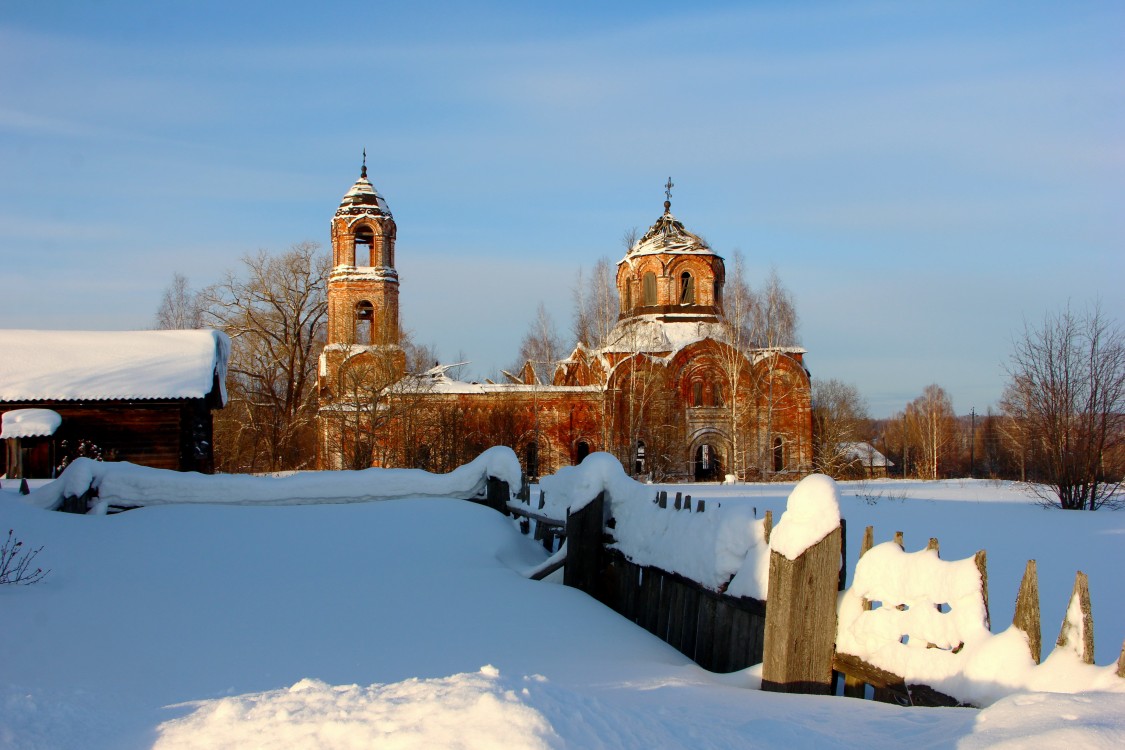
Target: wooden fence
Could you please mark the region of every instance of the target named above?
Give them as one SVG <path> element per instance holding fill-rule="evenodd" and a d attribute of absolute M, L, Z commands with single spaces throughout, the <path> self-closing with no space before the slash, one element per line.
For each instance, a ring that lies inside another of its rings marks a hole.
<path fill-rule="evenodd" d="M 584 507 L 567 515 L 564 529 L 559 532 L 567 541 L 566 557 L 556 565 L 564 568 L 564 583 L 587 593 L 660 638 L 711 671 L 734 671 L 762 662 L 762 689 L 794 693 L 841 694 L 909 705 L 960 706 L 959 700 L 925 685 L 909 684 L 901 677 L 852 655 L 836 652 L 838 594 L 844 584 L 844 522 L 794 560 L 770 551 L 768 603 L 711 590 L 678 574 L 633 562 L 613 547 L 615 522 L 609 511 L 610 505 L 603 492 Z M 1093 663 L 1093 631 L 1086 575 L 1078 573 L 1074 589 L 1084 623 L 1075 626 L 1065 619 L 1057 645 L 1075 648 L 1085 663 Z M 1028 634 L 1030 647 L 1037 664 L 1040 656 L 1038 595 L 1034 561 L 1029 561 L 1017 602 L 1014 624 Z M 981 550 L 973 559 L 980 573 L 982 599 L 987 617 L 987 574 L 985 553 Z M 705 512 L 702 501 L 694 507 L 677 494 L 674 508 L 683 512 Z M 539 523 L 560 524 L 531 510 L 507 509 Z M 873 528 L 866 528 L 861 556 L 872 548 Z M 1125 678 L 1125 646 L 1116 673 Z M 667 508 L 667 493 L 660 493 L 654 502 Z M 768 542 L 772 519 L 767 512 L 766 533 Z M 881 606 L 906 607 L 888 599 Z M 1083 643 L 1074 644 L 1075 633 L 1082 633 Z M 928 548 L 937 551 L 939 542 L 933 538 Z M 894 536 L 901 548 L 901 531 Z"/>

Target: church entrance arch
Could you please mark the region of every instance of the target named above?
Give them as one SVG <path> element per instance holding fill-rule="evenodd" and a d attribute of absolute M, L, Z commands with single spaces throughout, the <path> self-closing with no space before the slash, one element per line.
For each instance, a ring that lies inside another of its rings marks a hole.
<path fill-rule="evenodd" d="M 717 448 L 709 443 L 703 443 L 696 448 L 693 460 L 693 477 L 695 481 L 703 482 L 710 481 L 719 481 L 723 476 L 724 468 L 721 454 Z"/>
<path fill-rule="evenodd" d="M 689 473 L 693 481 L 721 481 L 730 468 L 729 456 L 730 444 L 723 432 L 713 428 L 702 430 L 696 433 L 691 440 L 688 457 L 689 465 Z"/>

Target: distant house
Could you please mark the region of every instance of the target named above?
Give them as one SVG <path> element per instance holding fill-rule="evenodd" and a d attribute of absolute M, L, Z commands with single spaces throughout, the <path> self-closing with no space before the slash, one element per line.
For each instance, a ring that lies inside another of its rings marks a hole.
<path fill-rule="evenodd" d="M 0 408 L 5 446 L 3 471 L 9 476 L 50 476 L 60 460 L 75 454 L 81 444 L 87 452 L 97 448 L 105 459 L 126 461 L 159 468 L 210 473 L 214 465 L 211 411 L 225 405 L 225 380 L 230 344 L 226 334 L 211 330 L 102 332 L 76 331 L 0 330 Z M 46 431 L 50 411 L 59 416 L 53 432 Z"/>
<path fill-rule="evenodd" d="M 885 478 L 888 474 L 888 469 L 894 465 L 889 459 L 868 442 L 852 442 L 839 444 L 840 453 L 848 467 L 847 473 L 852 476 L 872 478 Z"/>

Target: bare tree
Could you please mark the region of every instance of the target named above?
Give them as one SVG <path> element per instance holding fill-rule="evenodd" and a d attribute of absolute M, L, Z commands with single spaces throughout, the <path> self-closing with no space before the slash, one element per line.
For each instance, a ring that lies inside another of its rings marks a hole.
<path fill-rule="evenodd" d="M 186 276 L 176 271 L 170 284 L 163 292 L 162 300 L 155 317 L 155 328 L 165 330 L 194 329 L 203 328 L 203 305 L 199 294 L 192 289 Z"/>
<path fill-rule="evenodd" d="M 403 350 L 390 346 L 367 346 L 350 358 L 338 372 L 337 381 L 333 386 L 334 403 L 323 411 L 326 417 L 337 422 L 331 434 L 337 444 L 329 446 L 332 454 L 340 456 L 341 468 L 359 470 L 377 464 L 388 465 L 390 457 L 387 453 L 395 441 L 388 440 L 387 432 L 393 426 L 411 435 L 421 432 L 417 418 L 421 413 L 415 408 L 426 386 L 425 378 L 404 378 L 402 371 Z M 419 458 L 415 456 L 396 457 L 405 465 L 414 466 Z M 413 447 L 413 441 L 400 441 L 408 447 Z"/>
<path fill-rule="evenodd" d="M 852 455 L 851 444 L 864 440 L 869 420 L 866 402 L 855 385 L 844 383 L 838 380 L 832 379 L 825 381 L 814 381 L 812 392 L 814 465 L 817 471 L 836 477 L 847 476 L 851 467 Z"/>
<path fill-rule="evenodd" d="M 640 238 L 641 234 L 638 227 L 634 226 L 626 230 L 623 234 L 621 240 L 622 246 L 626 253 L 628 253 Z"/>
<path fill-rule="evenodd" d="M 757 448 L 759 468 L 766 472 L 772 459 L 777 411 L 797 385 L 778 376 L 784 348 L 794 346 L 797 340 L 798 316 L 791 294 L 782 282 L 774 267 L 760 292 L 755 296 L 750 327 L 755 346 L 759 349 L 755 383 L 761 398 L 764 414 L 759 415 L 756 433 L 759 437 Z"/>
<path fill-rule="evenodd" d="M 906 422 L 910 443 L 918 448 L 918 458 L 916 464 L 920 476 L 931 479 L 937 479 L 946 460 L 949 449 L 957 432 L 951 398 L 946 391 L 936 384 L 931 384 L 924 389 L 922 394 L 906 407 Z"/>
<path fill-rule="evenodd" d="M 230 407 L 216 413 L 216 454 L 222 471 L 258 471 L 303 468 L 313 463 L 315 452 L 316 364 L 324 344 L 327 309 L 326 280 L 330 261 L 315 243 L 304 242 L 275 257 L 264 251 L 243 257 L 240 272 L 228 271 L 223 280 L 200 292 L 204 323 L 226 331 L 233 341 L 227 383 Z"/>
<path fill-rule="evenodd" d="M 1125 331 L 1096 305 L 1080 315 L 1069 309 L 1046 315 L 1040 328 L 1027 326 L 1015 344 L 1007 370 L 1010 378 L 1002 400 L 1003 411 L 1024 438 L 1032 456 L 1029 479 L 1041 484 L 1033 485 L 1040 497 L 1065 509 L 1094 510 L 1102 506 L 1117 507 L 1123 504 L 1121 450 L 1125 435 Z"/>
<path fill-rule="evenodd" d="M 562 358 L 562 346 L 552 318 L 543 303 L 540 301 L 535 319 L 531 324 L 520 345 L 518 360 L 512 368 L 512 372 L 518 372 L 528 363 L 530 363 L 540 383 L 549 383 L 553 377 L 555 364 Z"/>
<path fill-rule="evenodd" d="M 748 413 L 745 384 L 750 376 L 752 367 L 749 358 L 749 351 L 754 345 L 754 334 L 753 327 L 757 318 L 757 300 L 747 280 L 745 259 L 740 250 L 734 250 L 732 257 L 733 264 L 728 267 L 721 304 L 724 318 L 727 324 L 727 346 L 720 346 L 718 359 L 724 382 L 726 394 L 725 404 L 729 417 L 729 429 L 731 441 L 730 471 L 740 477 L 744 477 L 746 469 L 744 437 Z"/>
<path fill-rule="evenodd" d="M 580 269 L 573 289 L 574 311 L 572 330 L 575 341 L 583 344 L 591 349 L 599 349 L 609 344 L 609 336 L 616 323 L 619 310 L 618 294 L 615 281 L 614 269 L 608 258 L 600 258 L 588 276 Z"/>

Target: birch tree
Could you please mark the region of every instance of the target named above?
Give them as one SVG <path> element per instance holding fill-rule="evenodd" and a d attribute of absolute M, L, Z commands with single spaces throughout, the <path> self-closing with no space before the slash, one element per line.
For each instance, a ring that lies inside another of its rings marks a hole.
<path fill-rule="evenodd" d="M 798 316 L 791 294 L 785 286 L 774 267 L 770 273 L 761 291 L 756 295 L 752 309 L 751 331 L 756 347 L 760 349 L 757 371 L 756 385 L 762 401 L 764 414 L 757 420 L 759 441 L 757 448 L 759 467 L 762 471 L 768 470 L 773 443 L 776 412 L 781 402 L 792 392 L 794 385 L 778 377 L 783 347 L 795 346 L 797 340 Z"/>
<path fill-rule="evenodd" d="M 947 454 L 956 434 L 955 419 L 951 399 L 948 393 L 936 384 L 931 384 L 924 389 L 922 394 L 908 405 L 906 411 L 906 421 L 912 445 L 917 446 L 917 459 L 916 463 L 919 475 L 929 479 L 937 479 L 947 458 Z"/>
<path fill-rule="evenodd" d="M 580 268 L 573 291 L 574 311 L 572 331 L 575 342 L 581 343 L 590 349 L 600 349 L 608 344 L 610 335 L 617 321 L 619 310 L 618 292 L 616 286 L 614 268 L 608 258 L 600 258 L 588 275 Z"/>
<path fill-rule="evenodd" d="M 193 290 L 186 276 L 176 271 L 170 284 L 163 292 L 161 303 L 155 316 L 155 328 L 163 330 L 197 329 L 202 328 L 204 315 L 202 299 L 199 293 Z"/>

